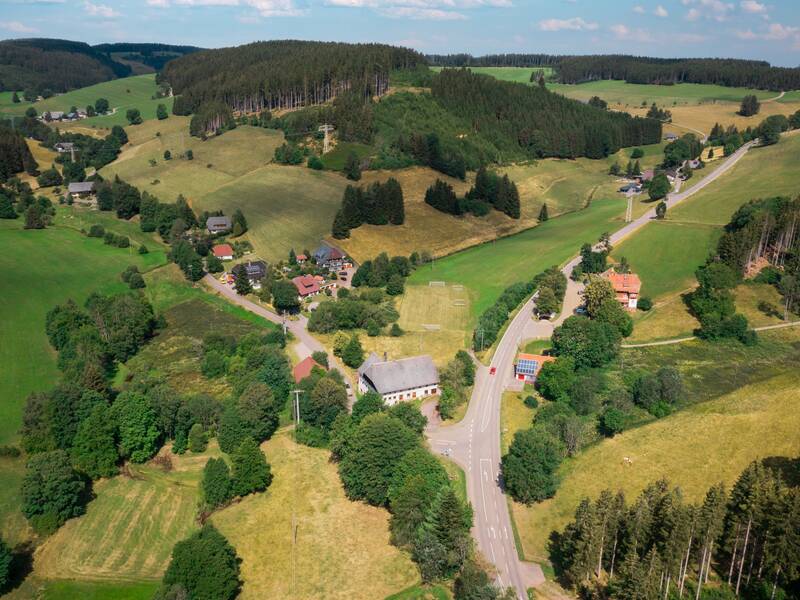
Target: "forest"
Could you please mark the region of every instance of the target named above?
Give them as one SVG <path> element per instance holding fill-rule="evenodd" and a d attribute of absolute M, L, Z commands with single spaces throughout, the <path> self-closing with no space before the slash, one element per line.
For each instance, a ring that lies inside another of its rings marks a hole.
<path fill-rule="evenodd" d="M 0 121 L 0 183 L 3 183 L 17 173 L 24 171 L 30 174 L 37 174 L 37 164 L 21 133 L 8 127 Z"/>
<path fill-rule="evenodd" d="M 189 114 L 205 102 L 216 100 L 224 102 L 235 111 L 253 113 L 265 110 L 295 108 L 323 103 L 347 91 L 354 91 L 366 97 L 382 95 L 388 88 L 390 71 L 412 67 L 425 62 L 423 56 L 411 50 L 379 44 L 354 44 L 296 41 L 258 42 L 237 47 L 203 51 L 187 55 L 169 62 L 159 75 L 159 82 L 168 82 L 179 96 L 172 111 L 176 114 Z"/>
<path fill-rule="evenodd" d="M 476 57 L 469 54 L 456 54 L 438 55 L 434 54 L 426 55 L 426 59 L 432 66 L 453 67 L 468 67 L 472 66 L 483 67 L 555 67 L 563 57 L 555 55 L 539 54 L 495 54 Z"/>
<path fill-rule="evenodd" d="M 628 114 L 605 111 L 539 88 L 499 81 L 489 76 L 475 74 L 465 69 L 447 69 L 433 79 L 431 89 L 434 98 L 441 106 L 473 124 L 473 129 L 501 148 L 510 140 L 530 158 L 556 157 L 563 158 L 603 158 L 625 147 L 659 143 L 663 127 L 657 120 L 632 117 Z"/>
<path fill-rule="evenodd" d="M 63 92 L 130 75 L 131 67 L 117 62 L 85 43 L 53 39 L 21 39 L 0 41 L 0 91 L 13 91 L 30 90 L 40 95 L 48 90 L 53 93 Z"/>
<path fill-rule="evenodd" d="M 98 45 L 93 48 L 114 60 L 113 54 L 117 54 L 123 60 L 141 63 L 157 71 L 162 69 L 167 62 L 175 58 L 202 50 L 198 47 L 166 44 L 140 43 L 112 43 Z"/>

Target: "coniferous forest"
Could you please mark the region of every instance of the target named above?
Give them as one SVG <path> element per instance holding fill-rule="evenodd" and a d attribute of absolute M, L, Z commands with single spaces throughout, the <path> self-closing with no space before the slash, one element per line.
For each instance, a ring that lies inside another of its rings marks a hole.
<path fill-rule="evenodd" d="M 22 134 L 0 123 L 0 183 L 4 182 L 14 175 L 23 171 L 33 174 L 37 174 L 37 164 Z"/>
<path fill-rule="evenodd" d="M 348 91 L 354 91 L 366 97 L 382 95 L 388 88 L 390 70 L 409 68 L 425 62 L 423 56 L 412 50 L 380 44 L 354 44 L 287 40 L 254 43 L 238 47 L 203 51 L 170 61 L 159 75 L 159 81 L 168 82 L 178 96 L 173 107 L 174 114 L 189 114 L 205 102 L 216 100 L 224 102 L 234 110 L 250 113 L 266 110 L 295 108 L 323 103 Z"/>

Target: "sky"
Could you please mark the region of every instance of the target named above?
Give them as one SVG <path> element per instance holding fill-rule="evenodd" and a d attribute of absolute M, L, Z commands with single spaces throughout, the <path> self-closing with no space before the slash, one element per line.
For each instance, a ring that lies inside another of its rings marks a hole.
<path fill-rule="evenodd" d="M 410 47 L 425 53 L 472 53 L 538 52 L 556 54 L 619 53 L 668 57 L 727 57 L 766 60 L 778 66 L 800 66 L 800 0 L 590 0 L 0 0 L 0 38 L 59 37 L 92 43 L 115 42 L 156 42 L 221 47 L 268 39 L 305 39 L 388 43 Z"/>

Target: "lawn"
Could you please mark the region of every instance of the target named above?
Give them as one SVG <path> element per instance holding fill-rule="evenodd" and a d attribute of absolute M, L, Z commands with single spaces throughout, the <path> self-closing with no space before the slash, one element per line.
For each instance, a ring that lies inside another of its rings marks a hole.
<path fill-rule="evenodd" d="M 549 67 L 473 67 L 468 67 L 473 73 L 489 75 L 497 79 L 501 80 L 527 84 L 531 84 L 531 73 L 537 72 L 536 80 L 532 83 L 538 83 L 538 76 L 539 72 L 544 72 L 545 78 L 549 77 L 553 72 L 553 69 Z M 431 67 L 431 70 L 438 72 L 442 70 L 442 67 Z"/>
<path fill-rule="evenodd" d="M 164 263 L 164 253 L 155 251 L 141 257 L 132 249 L 121 249 L 105 245 L 100 239 L 87 238 L 69 228 L 53 227 L 43 230 L 22 230 L 22 219 L 12 221 L 0 221 L 0 269 L 6 282 L 4 302 L 0 308 L 0 339 L 11 342 L 0 346 L 0 363 L 5 365 L 4 377 L 0 378 L 0 445 L 15 441 L 25 399 L 32 392 L 49 388 L 56 382 L 57 372 L 54 353 L 46 339 L 44 323 L 46 313 L 57 304 L 71 298 L 81 304 L 92 291 L 121 292 L 128 288 L 118 276 L 127 266 L 134 264 L 145 269 Z"/>
<path fill-rule="evenodd" d="M 507 286 L 516 282 L 531 278 L 549 266 L 563 263 L 576 254 L 584 242 L 595 242 L 604 231 L 610 232 L 622 226 L 626 204 L 621 200 L 594 200 L 587 209 L 552 219 L 534 228 L 512 236 L 471 248 L 437 261 L 414 272 L 408 280 L 409 285 L 428 285 L 428 281 L 444 281 L 448 283 L 464 285 L 470 292 L 470 326 L 485 309 L 489 307 Z"/>
<path fill-rule="evenodd" d="M 242 502 L 216 513 L 211 520 L 236 548 L 241 560 L 243 586 L 240 600 L 271 598 L 313 599 L 383 598 L 418 582 L 418 573 L 408 555 L 389 544 L 388 515 L 386 510 L 346 499 L 334 464 L 330 463 L 328 451 L 295 444 L 285 430 L 262 446 L 271 465 L 274 480 L 267 492 L 245 498 Z"/>
<path fill-rule="evenodd" d="M 98 98 L 107 98 L 111 108 L 116 110 L 115 114 L 84 119 L 75 123 L 85 127 L 110 128 L 114 125 L 127 126 L 126 111 L 130 108 L 138 108 L 144 120 L 155 119 L 158 104 L 165 104 L 170 114 L 174 98 L 154 98 L 157 88 L 154 73 L 118 79 L 75 90 L 34 103 L 22 102 L 18 104 L 4 105 L 0 104 L 0 108 L 9 114 L 22 115 L 28 107 L 32 105 L 40 115 L 48 111 L 58 111 L 67 112 L 73 106 L 84 110 L 88 104 L 93 105 Z"/>
<path fill-rule="evenodd" d="M 643 228 L 613 249 L 612 258 L 617 261 L 624 257 L 628 260 L 632 269 L 642 280 L 642 294 L 656 300 L 666 295 L 682 291 L 695 285 L 694 271 L 704 264 L 708 256 L 715 248 L 721 233 L 720 228 L 699 224 L 688 224 L 666 220 L 649 222 Z"/>
<path fill-rule="evenodd" d="M 134 128 L 128 128 L 130 142 L 117 161 L 100 171 L 105 178 L 116 175 L 167 202 L 172 202 L 180 193 L 186 197 L 197 212 L 221 209 L 230 216 L 237 207 L 245 213 L 249 227 L 247 237 L 253 244 L 257 254 L 267 260 L 274 261 L 285 258 L 290 248 L 313 250 L 329 232 L 335 212 L 339 208 L 346 180 L 338 174 L 316 171 L 303 167 L 288 167 L 271 164 L 275 148 L 283 142 L 283 134 L 277 131 L 247 126 L 241 126 L 220 136 L 203 141 L 188 135 L 188 118 L 172 117 L 166 121 L 151 121 Z M 181 158 L 190 148 L 193 153 L 193 161 Z M 169 150 L 174 158 L 168 161 L 163 158 L 164 150 Z"/>
<path fill-rule="evenodd" d="M 347 160 L 351 154 L 355 154 L 360 160 L 369 157 L 374 151 L 374 147 L 356 142 L 338 142 L 335 147 L 321 158 L 323 164 L 326 169 L 333 170 L 343 170 Z"/>
<path fill-rule="evenodd" d="M 73 600 L 78 597 L 84 600 L 151 600 L 159 585 L 151 582 L 133 583 L 110 583 L 67 581 L 53 581 L 44 583 L 41 600 Z"/>
<path fill-rule="evenodd" d="M 138 219 L 130 221 L 117 218 L 116 213 L 111 211 L 100 211 L 78 206 L 59 205 L 57 209 L 55 223 L 58 227 L 70 228 L 79 231 L 88 231 L 91 226 L 95 224 L 102 225 L 106 231 L 110 231 L 118 235 L 124 235 L 137 245 L 145 245 L 149 251 L 166 250 L 167 246 L 163 242 L 158 234 L 142 232 Z"/>
<path fill-rule="evenodd" d="M 172 467 L 169 471 L 151 464 L 130 466 L 131 476 L 122 475 L 98 482 L 94 487 L 96 498 L 89 504 L 85 515 L 69 521 L 36 551 L 35 574 L 44 579 L 110 580 L 115 582 L 159 580 L 168 565 L 173 546 L 197 528 L 196 520 L 199 484 L 203 467 L 209 456 L 220 455 L 214 442 L 204 454 L 172 455 L 166 448 L 161 452 L 171 457 Z"/>
<path fill-rule="evenodd" d="M 528 407 L 524 403 L 524 398 L 531 394 L 536 395 L 531 392 L 522 392 L 520 393 L 507 391 L 503 393 L 501 411 L 501 453 L 506 453 L 516 432 L 532 427 L 533 418 L 536 411 Z"/>
<path fill-rule="evenodd" d="M 687 501 L 700 502 L 711 484 L 721 481 L 730 486 L 750 461 L 771 456 L 795 456 L 797 452 L 797 432 L 800 428 L 800 397 L 797 393 L 800 377 L 796 370 L 787 369 L 783 374 L 742 388 L 711 401 L 700 404 L 640 428 L 629 431 L 591 447 L 574 459 L 568 459 L 561 467 L 562 482 L 554 498 L 532 506 L 513 503 L 513 515 L 522 540 L 526 558 L 536 560 L 547 559 L 546 544 L 550 531 L 562 529 L 572 517 L 579 502 L 584 496 L 597 497 L 604 488 L 622 489 L 630 502 L 649 483 L 663 477 L 680 486 Z"/>
<path fill-rule="evenodd" d="M 649 105 L 654 102 L 669 109 L 674 105 L 690 105 L 724 103 L 740 103 L 744 96 L 754 93 L 761 101 L 777 96 L 775 92 L 743 88 L 727 87 L 709 84 L 693 84 L 659 85 L 632 84 L 618 80 L 601 80 L 576 85 L 555 83 L 546 85 L 550 90 L 581 101 L 587 101 L 594 96 L 598 96 L 610 104 L 638 107 L 645 103 Z"/>

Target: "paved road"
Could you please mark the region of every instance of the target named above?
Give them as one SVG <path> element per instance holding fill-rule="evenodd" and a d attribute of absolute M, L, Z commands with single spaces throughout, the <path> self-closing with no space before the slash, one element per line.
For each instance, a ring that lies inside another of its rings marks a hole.
<path fill-rule="evenodd" d="M 231 302 L 276 324 L 285 325 L 287 330 L 292 333 L 296 341 L 294 348 L 300 359 L 310 356 L 313 352 L 320 351 L 327 352 L 324 346 L 308 332 L 307 327 L 308 318 L 301 315 L 295 320 L 289 320 L 239 295 L 232 289 L 222 283 L 212 275 L 208 274 L 202 279 L 205 284 Z M 329 365 L 340 372 L 351 387 L 349 391 L 350 400 L 353 400 L 352 394 L 353 384 L 348 373 L 335 356 L 328 354 Z"/>
<path fill-rule="evenodd" d="M 474 389 L 466 415 L 459 424 L 442 427 L 434 420 L 426 432 L 433 451 L 449 455 L 466 473 L 468 496 L 474 511 L 473 535 L 481 552 L 496 567 L 498 583 L 502 586 L 512 586 L 521 600 L 527 599 L 526 590 L 545 581 L 540 565 L 519 560 L 514 542 L 507 500 L 502 490 L 500 478 L 501 401 L 503 392 L 513 376 L 513 363 L 519 344 L 529 336 L 534 300 L 530 299 L 525 304 L 512 321 L 498 345 L 489 367 L 479 366 Z M 666 200 L 668 207 L 672 207 L 703 189 L 732 168 L 754 144 L 750 143 L 742 147 L 706 178 L 685 192 L 675 191 Z M 580 302 L 581 285 L 569 280 L 564 309 L 552 325 L 556 326 L 573 313 Z M 655 207 L 610 236 L 612 244 L 616 244 L 642 227 L 655 217 Z M 561 269 L 567 277 L 580 260 L 580 256 L 576 256 Z M 496 369 L 496 375 L 490 375 L 490 368 Z"/>

